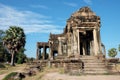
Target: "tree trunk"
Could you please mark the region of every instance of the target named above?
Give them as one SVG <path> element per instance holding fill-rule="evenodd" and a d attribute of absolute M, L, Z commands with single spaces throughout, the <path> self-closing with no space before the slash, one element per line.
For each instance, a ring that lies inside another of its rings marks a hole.
<path fill-rule="evenodd" d="M 14 61 L 15 54 L 14 51 L 11 55 L 11 66 L 15 66 Z"/>

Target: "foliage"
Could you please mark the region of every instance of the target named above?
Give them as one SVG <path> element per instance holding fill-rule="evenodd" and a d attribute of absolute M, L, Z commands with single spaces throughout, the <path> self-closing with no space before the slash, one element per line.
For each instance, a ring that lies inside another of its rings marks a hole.
<path fill-rule="evenodd" d="M 5 56 L 4 54 L 4 58 L 3 56 L 5 62 L 10 62 L 11 60 L 11 54 L 6 51 Z"/>
<path fill-rule="evenodd" d="M 5 31 L 0 30 L 0 62 L 3 61 L 4 51 L 3 45 L 2 42 L 2 36 L 4 32 Z"/>
<path fill-rule="evenodd" d="M 25 62 L 27 58 L 25 54 L 24 53 L 25 49 L 23 48 L 21 48 L 16 56 L 16 61 L 14 62 L 18 62 L 16 63 L 21 64 Z"/>
<path fill-rule="evenodd" d="M 115 57 L 117 54 L 117 49 L 115 48 L 110 48 L 112 49 L 108 50 L 108 53 L 109 57 Z"/>
<path fill-rule="evenodd" d="M 32 57 L 31 58 L 27 58 L 28 62 L 32 62 L 36 59 Z"/>
<path fill-rule="evenodd" d="M 6 76 L 5 77 L 3 80 L 15 80 L 13 78 L 17 73 L 18 72 L 13 72 L 11 73 Z"/>
<path fill-rule="evenodd" d="M 17 57 L 18 57 L 17 63 L 20 64 L 24 63 L 26 59 L 26 55 L 23 53 L 19 53 Z"/>
<path fill-rule="evenodd" d="M 26 41 L 25 42 L 25 37 L 24 30 L 22 28 L 14 26 L 10 26 L 10 27 L 7 31 L 6 29 L 6 33 L 3 39 L 4 46 L 6 47 L 9 52 L 10 54 L 11 52 L 11 65 L 14 66 L 14 58 L 16 53 L 18 53 L 21 48 L 24 48 Z"/>
<path fill-rule="evenodd" d="M 0 42 L 2 42 L 2 38 L 3 38 L 5 32 L 2 30 L 0 30 Z"/>

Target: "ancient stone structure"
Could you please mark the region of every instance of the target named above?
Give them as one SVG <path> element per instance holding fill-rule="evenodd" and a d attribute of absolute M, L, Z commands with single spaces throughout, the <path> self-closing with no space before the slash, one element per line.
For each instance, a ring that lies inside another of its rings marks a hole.
<path fill-rule="evenodd" d="M 41 53 L 40 54 L 40 50 L 43 46 L 44 59 L 47 59 L 45 58 L 45 54 L 46 50 L 45 52 L 46 47 L 48 48 L 49 46 L 49 59 L 54 59 L 56 53 L 59 56 L 64 56 L 69 57 L 73 55 L 76 57 L 84 55 L 95 56 L 100 55 L 98 54 L 102 54 L 102 48 L 100 34 L 100 17 L 95 14 L 89 7 L 84 7 L 80 9 L 76 12 L 71 15 L 71 16 L 67 21 L 67 23 L 63 33 L 61 34 L 52 34 L 50 33 L 49 41 L 45 43 L 46 42 L 41 43 L 43 42 L 38 42 L 37 45 L 37 59 L 40 59 L 38 58 Z"/>
<path fill-rule="evenodd" d="M 36 55 L 37 59 L 41 64 L 41 66 L 47 66 L 47 65 L 51 67 L 62 67 L 64 68 L 66 72 L 68 72 L 72 74 L 77 74 L 75 73 L 82 74 L 104 74 L 112 72 L 113 73 L 117 71 L 115 69 L 111 70 L 106 67 L 110 67 L 109 66 L 107 63 L 105 56 L 105 46 L 101 43 L 100 32 L 100 28 L 101 26 L 100 21 L 100 17 L 95 14 L 89 7 L 83 7 L 71 15 L 71 16 L 67 21 L 67 23 L 63 32 L 64 33 L 58 34 L 54 34 L 50 33 L 49 39 L 48 42 L 38 42 L 37 45 L 37 51 Z M 47 52 L 47 48 L 49 48 L 49 53 L 45 53 Z M 46 56 L 50 55 L 49 56 L 49 57 Z"/>

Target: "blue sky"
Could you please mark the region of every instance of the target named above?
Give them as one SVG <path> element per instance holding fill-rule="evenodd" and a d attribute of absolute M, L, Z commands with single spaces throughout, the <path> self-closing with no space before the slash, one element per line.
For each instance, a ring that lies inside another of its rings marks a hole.
<path fill-rule="evenodd" d="M 66 20 L 70 17 L 72 13 L 76 11 L 80 8 L 84 6 L 89 6 L 97 15 L 101 17 L 101 40 L 104 44 L 106 47 L 106 51 L 111 48 L 113 47 L 117 48 L 118 44 L 120 44 L 120 35 L 119 37 L 120 29 L 120 1 L 118 0 L 0 0 L 0 29 L 5 30 L 6 30 L 12 25 L 19 26 L 23 28 L 26 34 L 26 47 L 25 45 L 26 50 L 25 54 L 29 57 L 36 57 L 36 43 L 41 41 L 45 42 L 48 41 L 49 36 L 49 32 L 59 34 L 57 33 L 62 33 L 63 29 L 64 28 L 66 24 Z M 120 57 L 120 53 L 118 56 Z"/>

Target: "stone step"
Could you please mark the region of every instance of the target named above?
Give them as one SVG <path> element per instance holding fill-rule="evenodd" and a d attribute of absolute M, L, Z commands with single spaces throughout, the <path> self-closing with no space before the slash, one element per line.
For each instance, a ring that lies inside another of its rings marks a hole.
<path fill-rule="evenodd" d="M 84 68 L 106 68 L 104 65 L 102 66 L 84 66 Z"/>
<path fill-rule="evenodd" d="M 108 73 L 108 71 L 106 67 L 104 62 L 96 57 L 94 56 L 81 56 L 80 58 L 84 64 L 83 69 L 84 67 L 83 72 L 85 74 L 104 74 Z"/>
<path fill-rule="evenodd" d="M 82 60 L 97 60 L 99 59 L 93 58 L 79 58 Z"/>
<path fill-rule="evenodd" d="M 106 71 L 108 69 L 104 68 L 85 68 L 84 71 Z"/>
<path fill-rule="evenodd" d="M 85 71 L 82 73 L 87 74 L 105 74 L 109 72 L 107 71 Z"/>
<path fill-rule="evenodd" d="M 82 58 L 84 59 L 80 59 L 82 60 L 80 61 L 87 62 L 100 63 L 101 62 L 102 64 L 103 61 L 98 59 L 94 59 Z"/>
<path fill-rule="evenodd" d="M 82 58 L 97 58 L 94 56 L 90 56 L 84 55 L 86 56 L 83 55 L 79 57 Z"/>
<path fill-rule="evenodd" d="M 92 66 L 88 65 L 85 65 L 82 67 L 87 68 L 104 68 L 106 66 L 102 65 L 90 65 Z"/>
<path fill-rule="evenodd" d="M 96 63 L 98 62 L 94 63 L 86 62 L 88 63 L 84 63 L 84 65 L 105 65 L 105 63 Z"/>

